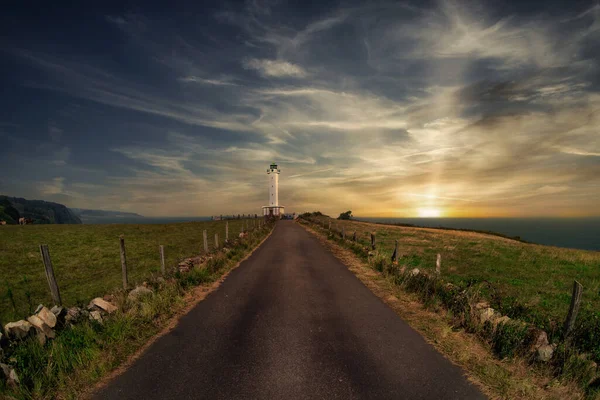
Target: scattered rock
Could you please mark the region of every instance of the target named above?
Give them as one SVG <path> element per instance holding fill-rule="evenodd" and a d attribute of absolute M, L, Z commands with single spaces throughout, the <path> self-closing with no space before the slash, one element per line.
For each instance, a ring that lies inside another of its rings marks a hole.
<path fill-rule="evenodd" d="M 114 295 L 110 294 L 107 294 L 103 296 L 103 300 L 107 301 L 108 302 L 113 302 L 114 300 Z"/>
<path fill-rule="evenodd" d="M 63 325 L 65 321 L 65 318 L 67 314 L 67 309 L 63 307 L 55 305 L 50 311 L 55 315 L 57 321 L 57 325 Z"/>
<path fill-rule="evenodd" d="M 415 268 L 411 270 L 410 273 L 411 276 L 416 276 L 420 274 L 420 270 L 417 268 Z"/>
<path fill-rule="evenodd" d="M 55 338 L 55 332 L 49 327 L 45 321 L 41 319 L 38 315 L 33 315 L 28 317 L 27 321 L 36 329 L 36 335 L 41 345 L 45 344 L 47 338 Z"/>
<path fill-rule="evenodd" d="M 452 290 L 456 289 L 456 286 L 454 284 L 450 283 L 446 283 L 445 287 L 447 288 L 445 289 Z"/>
<path fill-rule="evenodd" d="M 89 317 L 90 321 L 95 321 L 101 324 L 103 323 L 103 320 L 102 315 L 100 311 L 93 311 L 89 312 Z"/>
<path fill-rule="evenodd" d="M 133 301 L 137 301 L 141 298 L 148 296 L 152 296 L 154 292 L 150 289 L 144 286 L 139 286 L 129 292 L 128 296 L 128 300 Z"/>
<path fill-rule="evenodd" d="M 534 333 L 533 340 L 533 345 L 536 350 L 541 347 L 549 345 L 549 343 L 546 332 L 542 330 L 537 329 Z"/>
<path fill-rule="evenodd" d="M 20 321 L 13 322 L 6 324 L 4 328 L 6 333 L 9 338 L 18 339 L 23 339 L 30 335 L 35 330 L 32 325 L 28 322 L 24 320 L 18 320 Z"/>
<path fill-rule="evenodd" d="M 221 250 L 225 253 L 227 253 L 231 250 L 229 248 L 225 247 Z"/>
<path fill-rule="evenodd" d="M 555 350 L 555 345 L 542 345 L 536 350 L 537 352 L 537 360 L 543 362 L 547 362 L 551 360 L 553 356 L 554 348 Z"/>
<path fill-rule="evenodd" d="M 502 316 L 498 318 L 492 320 L 493 327 L 495 328 L 499 325 L 501 324 L 505 324 L 510 321 L 511 321 L 511 318 L 507 316 Z"/>
<path fill-rule="evenodd" d="M 50 328 L 54 328 L 56 324 L 57 320 L 55 315 L 47 308 L 46 307 L 42 307 L 39 311 L 35 313 L 37 317 L 38 317 L 46 323 Z"/>
<path fill-rule="evenodd" d="M 15 368 L 13 368 L 6 364 L 0 363 L 0 378 L 6 382 L 11 386 L 15 386 L 19 383 L 19 379 L 14 369 Z"/>
<path fill-rule="evenodd" d="M 67 322 L 74 323 L 79 320 L 82 316 L 82 311 L 80 308 L 76 307 L 72 307 L 67 310 L 65 317 L 65 321 Z"/>
<path fill-rule="evenodd" d="M 480 302 L 475 304 L 475 309 L 479 310 L 481 309 L 485 309 L 490 307 L 490 305 L 489 303 L 484 301 L 485 302 Z"/>
<path fill-rule="evenodd" d="M 183 273 L 188 272 L 193 268 L 193 261 L 189 260 L 185 260 L 185 261 L 179 263 L 178 265 L 179 271 Z"/>
<path fill-rule="evenodd" d="M 496 311 L 492 308 L 488 307 L 480 311 L 479 316 L 481 325 L 482 323 L 483 325 L 486 321 L 490 321 L 494 318 L 495 312 Z"/>
<path fill-rule="evenodd" d="M 117 307 L 107 301 L 106 302 L 103 298 L 97 297 L 91 301 L 88 307 L 88 310 L 93 311 L 104 311 L 110 314 L 117 310 Z"/>

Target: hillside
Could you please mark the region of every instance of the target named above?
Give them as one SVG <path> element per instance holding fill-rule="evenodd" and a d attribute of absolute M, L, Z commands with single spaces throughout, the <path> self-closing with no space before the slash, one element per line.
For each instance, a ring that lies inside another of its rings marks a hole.
<path fill-rule="evenodd" d="M 33 220 L 35 224 L 81 224 L 82 220 L 68 208 L 62 204 L 40 200 L 29 200 L 22 198 L 4 196 L 0 196 L 0 218 L 10 224 L 17 224 L 20 217 L 29 218 Z"/>

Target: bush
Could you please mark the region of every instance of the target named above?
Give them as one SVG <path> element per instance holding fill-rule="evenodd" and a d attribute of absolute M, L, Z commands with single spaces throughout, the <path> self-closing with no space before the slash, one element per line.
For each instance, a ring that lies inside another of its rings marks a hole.
<path fill-rule="evenodd" d="M 348 211 L 341 213 L 337 219 L 340 220 L 350 220 L 352 217 L 352 211 L 348 210 L 350 211 Z"/>

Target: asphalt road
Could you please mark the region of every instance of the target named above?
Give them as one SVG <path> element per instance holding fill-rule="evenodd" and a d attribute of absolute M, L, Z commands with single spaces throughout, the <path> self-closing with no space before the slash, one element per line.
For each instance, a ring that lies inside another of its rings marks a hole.
<path fill-rule="evenodd" d="M 159 339 L 126 371 L 117 377 L 95 395 L 96 399 L 348 399 L 358 398 L 381 399 L 480 399 L 485 397 L 464 378 L 462 371 L 444 358 L 369 290 L 310 234 L 292 221 L 280 221 L 271 236 L 247 261 L 229 275 L 220 288 L 185 315 L 174 330 Z"/>

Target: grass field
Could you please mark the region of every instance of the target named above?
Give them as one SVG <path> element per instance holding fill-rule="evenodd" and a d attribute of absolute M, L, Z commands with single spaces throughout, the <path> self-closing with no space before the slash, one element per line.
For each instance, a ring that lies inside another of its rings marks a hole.
<path fill-rule="evenodd" d="M 150 273 L 160 271 L 159 245 L 164 245 L 167 268 L 175 266 L 181 259 L 203 253 L 203 230 L 207 230 L 209 251 L 215 247 L 214 236 L 217 232 L 221 245 L 225 236 L 225 220 L 168 224 L 51 225 L 2 226 L 0 230 L 0 320 L 4 323 L 29 316 L 39 303 L 52 304 L 39 249 L 40 243 L 48 245 L 64 305 L 87 304 L 93 297 L 102 295 L 122 285 L 119 243 L 119 235 L 125 235 L 129 281 L 131 285 L 142 282 Z M 229 220 L 230 239 L 236 237 L 245 223 L 253 224 L 255 220 Z"/>
<path fill-rule="evenodd" d="M 493 307 L 512 317 L 535 322 L 547 328 L 554 326 L 559 330 L 569 309 L 573 280 L 577 279 L 584 287 L 582 308 L 600 311 L 600 252 L 561 248 L 524 243 L 496 236 L 472 232 L 394 226 L 352 221 L 343 221 L 321 217 L 310 217 L 314 221 L 330 223 L 339 231 L 344 227 L 346 236 L 351 238 L 356 230 L 358 240 L 366 246 L 370 243 L 370 232 L 376 232 L 377 249 L 391 257 L 396 239 L 399 243 L 399 265 L 430 271 L 435 270 L 436 254 L 442 254 L 442 276 L 447 281 L 464 286 L 470 283 L 490 282 L 482 289 L 490 299 Z"/>

